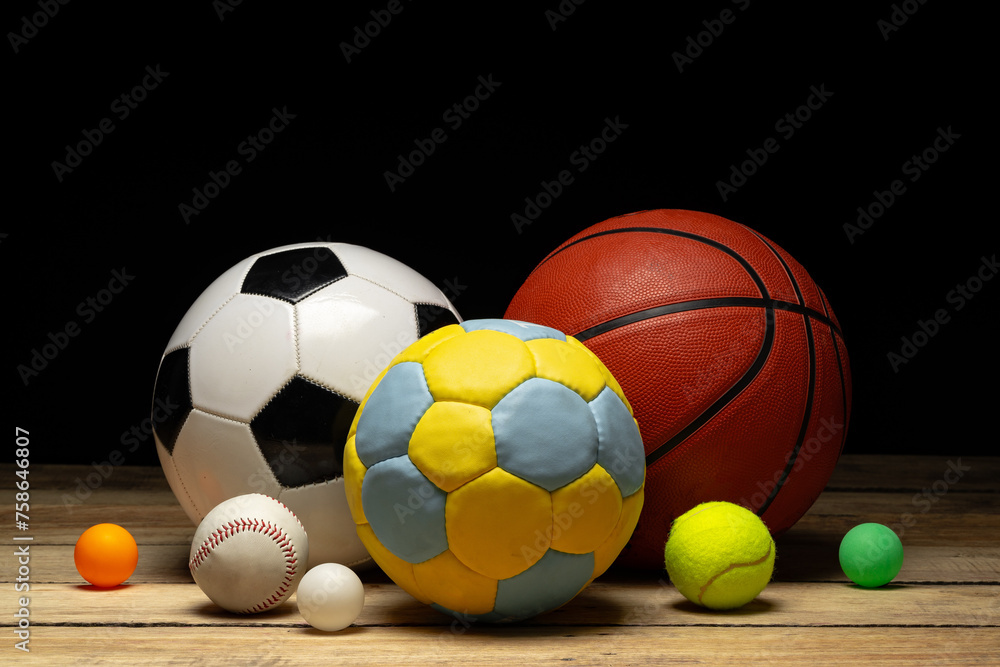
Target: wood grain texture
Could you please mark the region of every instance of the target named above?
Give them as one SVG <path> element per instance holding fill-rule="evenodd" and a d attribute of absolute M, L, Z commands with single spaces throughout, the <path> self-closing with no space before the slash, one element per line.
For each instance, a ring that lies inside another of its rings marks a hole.
<path fill-rule="evenodd" d="M 670 585 L 664 572 L 642 573 L 613 569 L 561 609 L 513 626 L 461 623 L 414 600 L 378 570 L 365 570 L 366 606 L 354 626 L 338 633 L 322 633 L 307 626 L 292 601 L 266 614 L 239 617 L 217 608 L 192 582 L 186 565 L 194 526 L 176 502 L 158 467 L 120 467 L 98 480 L 88 466 L 36 466 L 31 469 L 30 529 L 22 533 L 14 529 L 13 503 L 5 503 L 0 525 L 8 526 L 8 547 L 0 551 L 0 582 L 9 589 L 0 623 L 8 637 L 7 655 L 21 654 L 13 648 L 18 594 L 29 597 L 31 661 L 46 664 L 257 664 L 280 665 L 343 664 L 497 664 L 501 663 L 656 664 L 1000 664 L 1000 458 L 845 456 L 827 490 L 794 528 L 778 538 L 775 578 L 762 595 L 741 610 L 713 613 L 689 603 Z M 903 569 L 891 585 L 867 591 L 851 584 L 840 570 L 837 555 L 840 538 L 853 524 L 873 520 L 896 528 L 906 549 Z M 126 585 L 101 591 L 83 582 L 73 565 L 73 545 L 85 528 L 105 520 L 126 526 L 139 542 L 140 564 Z M 28 544 L 30 552 L 30 591 L 14 593 L 19 568 L 17 547 Z M 0 465 L 0 488 L 14 495 L 14 467 Z M 26 535 L 31 542 L 14 542 L 13 537 Z"/>

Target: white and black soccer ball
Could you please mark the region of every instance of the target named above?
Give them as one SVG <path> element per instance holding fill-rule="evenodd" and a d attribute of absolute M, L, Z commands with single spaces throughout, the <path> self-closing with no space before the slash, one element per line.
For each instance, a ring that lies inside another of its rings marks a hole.
<path fill-rule="evenodd" d="M 328 561 L 356 567 L 370 560 L 356 532 L 343 487 L 343 454 L 347 433 L 359 404 L 371 384 L 397 353 L 426 333 L 461 320 L 446 296 L 426 278 L 398 261 L 365 247 L 336 243 L 305 243 L 272 249 L 247 258 L 221 275 L 193 303 L 168 341 L 155 382 L 152 410 L 156 448 L 167 481 L 193 523 L 198 524 L 219 502 L 254 491 L 279 499 L 297 515 L 308 533 L 311 566 Z"/>

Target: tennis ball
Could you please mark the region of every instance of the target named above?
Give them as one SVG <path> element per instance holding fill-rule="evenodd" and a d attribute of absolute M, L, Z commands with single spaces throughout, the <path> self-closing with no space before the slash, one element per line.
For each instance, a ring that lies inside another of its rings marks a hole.
<path fill-rule="evenodd" d="M 846 533 L 839 547 L 839 559 L 844 574 L 855 583 L 863 587 L 872 588 L 883 586 L 891 581 L 900 571 L 904 557 L 902 544 L 898 536 L 887 526 L 876 523 L 864 523 L 856 526 Z"/>
<path fill-rule="evenodd" d="M 752 600 L 763 591 L 772 576 L 775 557 L 775 545 L 768 530 L 760 518 L 746 508 L 727 502 L 708 502 L 698 505 L 674 520 L 665 549 L 665 564 L 672 583 L 689 600 L 699 605 L 717 610 L 737 608 Z"/>

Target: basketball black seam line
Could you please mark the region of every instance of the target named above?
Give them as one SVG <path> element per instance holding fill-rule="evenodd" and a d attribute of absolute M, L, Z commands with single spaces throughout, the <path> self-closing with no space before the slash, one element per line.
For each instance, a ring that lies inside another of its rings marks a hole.
<path fill-rule="evenodd" d="M 620 233 L 627 233 L 648 232 L 676 236 L 700 242 L 720 250 L 737 260 L 744 268 L 755 282 L 764 297 L 768 298 L 768 293 L 762 281 L 757 273 L 741 255 L 721 242 L 694 233 L 677 230 L 649 227 L 628 227 L 597 232 L 571 242 L 554 251 L 540 262 L 535 271 L 555 256 L 575 245 L 594 238 Z M 818 319 L 832 323 L 828 315 L 807 307 L 797 284 L 792 277 L 789 267 L 773 248 L 755 231 L 742 225 L 738 225 L 763 242 L 775 255 L 784 268 L 800 301 L 798 304 L 775 300 L 773 304 L 786 304 L 792 308 L 806 309 L 810 314 Z"/>
<path fill-rule="evenodd" d="M 766 363 L 773 345 L 775 330 L 774 309 L 765 306 L 765 336 L 757 356 L 752 364 L 736 382 L 718 399 L 708 408 L 703 411 L 672 437 L 649 453 L 646 457 L 647 468 L 671 451 L 718 414 L 754 380 Z"/>
<path fill-rule="evenodd" d="M 630 233 L 649 232 L 681 237 L 700 242 L 715 248 L 721 250 L 735 259 L 747 270 L 763 295 L 768 296 L 766 288 L 759 276 L 739 253 L 720 242 L 694 233 L 677 230 L 652 227 L 625 227 L 597 232 L 568 243 L 549 254 L 535 268 L 532 273 L 551 259 L 569 248 L 591 239 L 621 233 Z"/>
<path fill-rule="evenodd" d="M 759 304 L 765 307 L 772 307 L 806 314 L 836 328 L 831 319 L 825 314 L 805 306 L 801 292 L 791 275 L 790 270 L 778 253 L 755 231 L 742 225 L 738 225 L 763 243 L 776 256 L 783 266 L 799 299 L 799 303 L 776 300 L 771 300 L 763 281 L 750 264 L 739 253 L 722 243 L 690 232 L 652 227 L 629 227 L 597 232 L 573 241 L 554 251 L 537 266 L 536 270 L 556 255 L 571 247 L 591 239 L 619 233 L 634 233 L 643 232 L 658 233 L 685 238 L 708 245 L 717 249 L 737 260 L 754 282 L 762 295 L 762 299 L 770 302 Z M 574 335 L 578 340 L 586 340 L 580 337 L 584 332 Z M 583 331 L 586 331 L 605 324 L 600 324 Z M 608 330 L 616 327 L 610 326 Z"/>
<path fill-rule="evenodd" d="M 789 475 L 797 460 L 809 426 L 815 395 L 816 371 L 816 355 L 814 335 L 810 317 L 803 316 L 803 321 L 805 328 L 809 358 L 809 377 L 806 401 L 800 425 L 799 433 L 794 446 L 779 479 L 775 481 L 775 485 L 763 503 L 754 513 L 762 516 L 770 506 L 783 487 Z M 768 247 L 784 268 L 800 303 L 804 306 L 804 299 L 799 285 L 785 260 L 769 242 L 752 230 L 748 230 Z"/>
<path fill-rule="evenodd" d="M 828 316 L 805 306 L 801 291 L 787 264 L 770 243 L 751 229 L 744 227 L 766 246 L 782 264 L 800 303 L 794 303 L 771 300 L 764 284 L 752 266 L 734 250 L 718 242 L 691 233 L 655 228 L 631 227 L 599 232 L 586 236 L 558 249 L 544 259 L 540 266 L 564 250 L 589 239 L 616 233 L 641 232 L 662 233 L 692 239 L 721 250 L 738 261 L 756 283 L 764 298 L 758 302 L 766 311 L 765 340 L 753 364 L 719 399 L 676 434 L 647 455 L 647 467 L 673 449 L 720 411 L 755 378 L 765 363 L 773 344 L 774 332 L 774 308 L 797 312 L 803 315 L 809 349 L 810 375 L 806 406 L 799 435 L 791 457 L 774 489 L 757 514 L 763 513 L 783 486 L 800 450 L 806 432 L 814 398 L 815 372 L 815 343 L 810 318 L 819 319 L 839 333 L 836 327 Z M 636 315 L 632 314 L 591 328 L 580 333 L 591 333 L 586 337 L 576 336 L 580 341 L 617 327 L 609 326 L 612 322 L 621 321 Z M 705 300 L 699 300 L 702 307 L 712 307 L 703 304 Z M 630 321 L 639 321 L 647 318 L 637 318 Z M 676 309 L 671 312 L 680 312 L 685 309 Z"/>
<path fill-rule="evenodd" d="M 581 342 L 626 325 L 664 315 L 703 309 L 722 307 L 754 307 L 769 308 L 797 313 L 819 321 L 828 326 L 839 335 L 840 331 L 828 317 L 818 311 L 801 305 L 779 300 L 767 300 L 757 297 L 720 297 L 711 299 L 700 299 L 658 306 L 620 316 L 592 326 L 572 335 Z"/>
<path fill-rule="evenodd" d="M 692 233 L 659 228 L 639 227 L 630 227 L 599 232 L 579 239 L 555 251 L 549 256 L 542 263 L 571 246 L 593 238 L 618 233 L 650 232 L 676 236 L 696 241 L 721 251 L 736 260 L 755 284 L 761 294 L 762 306 L 765 310 L 765 337 L 755 360 L 740 379 L 716 401 L 670 439 L 654 448 L 646 457 L 647 468 L 681 443 L 692 433 L 717 414 L 757 376 L 769 357 L 774 338 L 774 309 L 770 295 L 763 280 L 746 259 L 733 249 L 717 241 Z"/>
<path fill-rule="evenodd" d="M 573 245 L 589 239 L 614 233 L 643 232 L 661 233 L 691 239 L 719 250 L 737 261 L 757 287 L 761 295 L 761 305 L 765 310 L 765 335 L 755 360 L 739 379 L 717 400 L 670 439 L 654 448 L 646 457 L 647 468 L 682 442 L 691 434 L 721 411 L 727 404 L 753 381 L 764 366 L 770 354 L 774 339 L 774 305 L 764 281 L 749 262 L 735 250 L 717 241 L 691 233 L 659 228 L 633 227 L 598 232 L 578 240 L 554 252 L 550 257 Z"/>
<path fill-rule="evenodd" d="M 844 359 L 841 356 L 838 344 L 838 334 L 843 335 L 831 325 L 831 342 L 837 362 L 838 374 L 840 381 L 842 408 L 844 416 L 843 433 L 840 444 L 838 455 L 842 454 L 846 441 L 850 419 L 847 395 L 847 387 L 845 377 Z M 820 291 L 821 302 L 825 311 L 829 315 L 830 309 L 824 294 Z"/>

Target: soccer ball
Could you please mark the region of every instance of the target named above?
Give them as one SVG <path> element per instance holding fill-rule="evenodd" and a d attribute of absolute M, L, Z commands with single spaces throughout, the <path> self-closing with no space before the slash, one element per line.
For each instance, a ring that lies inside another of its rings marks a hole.
<path fill-rule="evenodd" d="M 156 447 L 164 474 L 184 510 L 196 525 L 221 501 L 255 491 L 280 500 L 299 517 L 310 539 L 310 566 L 327 561 L 357 566 L 370 560 L 353 527 L 344 492 L 342 460 L 347 433 L 359 403 L 372 382 L 395 355 L 429 331 L 461 320 L 441 290 L 407 266 L 371 249 L 340 243 L 305 243 L 260 252 L 235 265 L 211 284 L 191 306 L 168 342 L 156 377 L 152 410 Z"/>
<path fill-rule="evenodd" d="M 404 350 L 374 383 L 359 408 L 347 440 L 343 470 L 348 501 L 358 532 L 374 560 L 397 584 L 418 599 L 462 620 L 507 621 L 521 620 L 565 604 L 611 565 L 632 534 L 642 506 L 645 465 L 643 446 L 631 409 L 617 382 L 595 355 L 574 339 L 552 328 L 509 320 L 472 320 L 438 329 Z"/>

